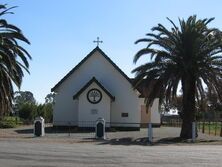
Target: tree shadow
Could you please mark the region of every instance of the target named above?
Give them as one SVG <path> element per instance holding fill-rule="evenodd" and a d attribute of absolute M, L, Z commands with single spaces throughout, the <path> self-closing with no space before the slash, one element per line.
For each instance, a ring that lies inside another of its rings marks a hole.
<path fill-rule="evenodd" d="M 99 142 L 98 145 L 107 145 L 105 144 L 114 145 L 137 145 L 150 146 L 165 145 L 186 144 L 190 144 L 197 143 L 195 144 L 208 143 L 214 143 L 218 142 L 222 143 L 222 141 L 218 140 L 196 140 L 196 142 L 194 142 L 190 139 L 185 139 L 178 137 L 171 137 L 163 138 L 155 140 L 152 141 L 154 142 L 150 142 L 148 139 L 148 137 L 138 138 L 135 139 L 128 137 L 124 138 L 119 138 L 104 140 L 96 140 Z"/>
<path fill-rule="evenodd" d="M 105 140 L 96 140 L 99 142 L 98 145 L 104 145 L 108 144 L 113 145 L 149 145 L 151 144 L 148 139 L 147 137 L 134 139 L 135 138 L 128 137 L 125 137 L 121 138 L 117 138 Z"/>
<path fill-rule="evenodd" d="M 188 141 L 185 139 L 183 139 L 179 137 L 169 137 L 165 138 L 162 138 L 158 140 L 155 141 L 156 144 L 168 144 L 183 143 Z"/>

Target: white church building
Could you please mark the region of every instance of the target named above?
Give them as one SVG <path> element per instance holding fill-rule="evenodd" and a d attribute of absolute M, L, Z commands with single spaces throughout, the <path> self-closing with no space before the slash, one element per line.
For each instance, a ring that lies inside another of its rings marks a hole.
<path fill-rule="evenodd" d="M 148 121 L 158 125 L 160 124 L 159 103 L 158 99 L 155 100 L 152 106 L 149 110 L 149 112 L 146 111 L 144 103 L 143 93 L 137 90 L 134 90 L 132 86 L 132 80 L 97 46 L 77 65 L 50 90 L 56 94 L 53 115 L 53 126 L 66 126 L 89 127 L 95 127 L 95 121 L 99 118 L 104 118 L 106 122 L 106 127 L 116 127 L 139 128 L 143 124 L 147 125 Z"/>

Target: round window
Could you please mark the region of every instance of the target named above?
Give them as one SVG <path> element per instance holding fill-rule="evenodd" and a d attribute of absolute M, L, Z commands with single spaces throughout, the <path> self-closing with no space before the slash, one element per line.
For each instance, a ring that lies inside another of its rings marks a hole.
<path fill-rule="evenodd" d="M 95 104 L 100 102 L 102 98 L 102 94 L 101 91 L 95 88 L 94 89 L 90 89 L 87 94 L 87 98 L 90 103 Z"/>

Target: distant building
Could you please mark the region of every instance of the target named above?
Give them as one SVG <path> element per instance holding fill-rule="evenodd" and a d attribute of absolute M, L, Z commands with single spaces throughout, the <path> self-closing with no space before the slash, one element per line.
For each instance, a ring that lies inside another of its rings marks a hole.
<path fill-rule="evenodd" d="M 52 88 L 52 92 L 56 92 L 53 116 L 53 125 L 56 126 L 69 126 L 67 125 L 82 127 L 93 127 L 95 122 L 99 118 L 104 118 L 107 122 L 106 127 L 128 127 L 139 128 L 141 123 L 147 124 L 148 121 L 156 124 L 160 124 L 159 103 L 158 99 L 155 100 L 152 107 L 150 108 L 150 112 L 146 112 L 144 105 L 143 91 L 135 90 L 132 87 L 132 80 L 98 47 L 96 47 L 75 67 Z"/>
<path fill-rule="evenodd" d="M 174 108 L 176 109 L 169 109 L 169 111 L 163 113 L 164 116 L 174 116 L 172 115 L 176 116 L 179 116 L 178 111 L 179 113 L 178 109 Z"/>

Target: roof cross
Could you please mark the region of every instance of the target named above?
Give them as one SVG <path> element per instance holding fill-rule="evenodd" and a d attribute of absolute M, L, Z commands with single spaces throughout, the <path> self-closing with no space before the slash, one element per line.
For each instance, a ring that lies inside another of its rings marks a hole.
<path fill-rule="evenodd" d="M 98 44 L 96 45 L 99 46 L 99 43 L 103 43 L 103 41 L 100 41 L 98 36 L 96 41 L 95 39 L 93 42 Z"/>

